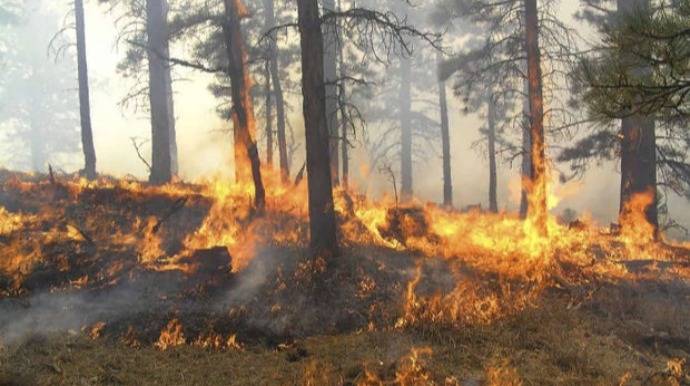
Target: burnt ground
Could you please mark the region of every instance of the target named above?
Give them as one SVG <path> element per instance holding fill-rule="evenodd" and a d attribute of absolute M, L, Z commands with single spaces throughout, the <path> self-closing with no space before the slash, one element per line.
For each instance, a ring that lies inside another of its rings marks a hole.
<path fill-rule="evenodd" d="M 377 246 L 345 243 L 343 257 L 326 274 L 319 262 L 305 259 L 304 245 L 265 242 L 245 269 L 231 273 L 233 258 L 225 248 L 192 251 L 187 267 L 194 263 L 192 272 L 160 271 L 141 263 L 141 241 L 150 228 L 144 220 L 152 217 L 160 229 L 161 247 L 166 257 L 180 253 L 183 239 L 202 224 L 213 203 L 191 184 L 174 193 L 113 184 L 85 189 L 40 178 L 5 173 L 1 177 L 0 203 L 11 213 L 33 217 L 0 235 L 0 332 L 0 385 L 259 384 L 426 384 L 518 384 L 531 385 L 690 384 L 683 364 L 690 356 L 690 289 L 683 273 L 688 267 L 684 258 L 674 262 L 626 261 L 623 267 L 636 275 L 635 280 L 606 278 L 585 273 L 580 266 L 565 267 L 561 276 L 530 297 L 527 306 L 512 309 L 510 295 L 531 283 L 511 283 L 507 293 L 505 280 L 489 273 L 474 272 L 461 264 Z M 420 296 L 449 293 L 459 278 L 450 272 L 463 271 L 463 278 L 483 289 L 472 296 L 498 295 L 506 314 L 481 323 L 456 324 L 431 310 L 414 322 L 398 323 L 404 316 L 406 288 L 420 265 L 423 279 L 416 289 Z M 237 221 L 252 223 L 254 214 L 239 210 L 227 214 Z M 162 331 L 174 332 L 171 321 L 180 327 L 172 339 L 161 339 Z M 171 345 L 162 351 L 161 340 Z"/>

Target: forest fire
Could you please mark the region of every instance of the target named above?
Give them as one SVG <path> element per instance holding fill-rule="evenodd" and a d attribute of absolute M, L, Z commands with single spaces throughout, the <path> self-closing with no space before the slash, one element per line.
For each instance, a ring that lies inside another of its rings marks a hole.
<path fill-rule="evenodd" d="M 267 199 L 266 214 L 253 213 L 248 187 L 216 180 L 199 185 L 167 185 L 161 188 L 144 186 L 136 183 L 116 183 L 103 181 L 87 184 L 81 180 L 62 182 L 56 185 L 44 182 L 13 182 L 5 185 L 7 194 L 19 194 L 36 197 L 34 214 L 12 214 L 4 210 L 2 227 L 8 242 L 2 245 L 3 255 L 13 257 L 2 261 L 2 275 L 11 280 L 11 288 L 22 293 L 23 283 L 41 265 L 47 263 L 43 245 L 71 243 L 82 249 L 92 245 L 108 244 L 119 250 L 135 252 L 137 265 L 146 270 L 163 271 L 180 271 L 192 276 L 200 270 L 199 262 L 192 261 L 197 251 L 220 247 L 227 248 L 232 260 L 224 263 L 235 274 L 245 269 L 265 245 L 284 248 L 304 245 L 307 215 L 305 186 L 280 185 L 277 177 Z M 428 300 L 423 313 L 433 320 L 447 313 L 450 318 L 485 323 L 510 313 L 500 303 L 518 310 L 529 305 L 541 289 L 554 284 L 554 274 L 561 280 L 569 272 L 561 272 L 564 264 L 573 265 L 611 280 L 634 279 L 635 275 L 621 266 L 627 258 L 646 259 L 660 262 L 673 260 L 682 246 L 653 241 L 651 227 L 645 222 L 644 210 L 649 203 L 649 196 L 642 195 L 632 200 L 621 225 L 622 233 L 578 220 L 578 224 L 561 224 L 549 216 L 548 236 L 541 236 L 530 223 L 510 214 L 492 214 L 475 210 L 463 213 L 428 204 L 400 206 L 389 200 L 374 202 L 351 192 L 341 191 L 336 195 L 336 210 L 342 224 L 341 242 L 352 247 L 380 247 L 398 251 L 412 251 L 425 258 L 443 258 L 449 265 L 450 273 L 458 284 L 446 295 Z M 114 196 L 115 200 L 136 197 L 145 200 L 163 197 L 172 203 L 170 208 L 161 209 L 158 217 L 152 215 L 144 218 L 123 208 L 100 208 L 114 216 L 131 219 L 131 223 L 121 229 L 96 212 L 78 214 L 77 218 L 67 219 L 74 200 L 97 192 Z M 204 200 L 208 201 L 208 212 L 196 229 L 187 229 L 188 234 L 175 247 L 166 240 L 168 232 L 178 232 L 165 222 L 186 208 Z M 405 317 L 414 320 L 420 306 L 415 290 L 424 277 L 419 265 L 407 286 Z M 117 282 L 119 276 L 131 272 L 124 269 L 130 262 L 114 260 L 98 274 L 100 281 Z M 496 288 L 484 294 L 478 279 L 483 275 L 496 275 Z M 93 278 L 83 275 L 69 281 L 67 285 L 77 288 L 87 287 Z M 67 274 L 73 269 L 67 259 L 54 262 L 58 271 Z M 44 204 L 42 199 L 64 190 L 66 195 Z M 362 288 L 377 286 L 376 282 L 369 278 L 370 282 L 361 284 Z"/>
<path fill-rule="evenodd" d="M 0 354 L 0 385 L 242 384 L 398 386 L 435 385 L 690 385 L 690 250 L 687 209 L 690 198 L 690 97 L 687 39 L 690 28 L 690 1 L 610 0 L 567 2 L 544 0 L 360 0 L 160 0 L 86 1 L 0 0 Z"/>

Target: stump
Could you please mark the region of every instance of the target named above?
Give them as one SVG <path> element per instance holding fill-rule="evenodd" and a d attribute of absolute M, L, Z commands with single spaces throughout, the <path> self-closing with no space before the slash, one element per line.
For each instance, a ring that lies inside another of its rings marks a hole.
<path fill-rule="evenodd" d="M 430 235 L 429 221 L 423 208 L 415 207 L 396 207 L 388 210 L 386 216 L 386 224 L 379 227 L 380 234 L 385 238 L 397 240 L 404 244 L 410 238 L 415 238 L 426 237 Z"/>

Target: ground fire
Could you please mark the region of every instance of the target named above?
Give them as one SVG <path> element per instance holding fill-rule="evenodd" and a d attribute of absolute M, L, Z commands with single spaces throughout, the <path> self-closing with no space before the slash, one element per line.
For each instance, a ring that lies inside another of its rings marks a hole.
<path fill-rule="evenodd" d="M 690 134 L 689 0 L 427 0 L 102 0 L 96 1 L 0 0 L 0 385 L 456 385 L 460 386 L 577 385 L 690 385 Z"/>
<path fill-rule="evenodd" d="M 314 384 L 335 382 L 421 384 L 438 382 L 441 375 L 447 384 L 463 384 L 469 375 L 493 384 L 521 384 L 513 361 L 527 361 L 485 346 L 476 354 L 481 374 L 431 366 L 439 352 L 404 340 L 432 342 L 446 350 L 436 339 L 458 339 L 451 347 L 506 345 L 505 339 L 526 339 L 512 343 L 559 351 L 549 344 L 568 344 L 559 329 L 582 328 L 578 323 L 605 323 L 610 335 L 587 336 L 590 332 L 574 330 L 580 345 L 601 345 L 606 354 L 627 356 L 613 369 L 596 368 L 596 379 L 614 375 L 634 379 L 647 371 L 670 377 L 659 363 L 665 355 L 676 361 L 688 343 L 684 337 L 686 311 L 677 307 L 690 295 L 683 283 L 690 274 L 687 245 L 652 239 L 642 211 L 649 201 L 644 195 L 634 200 L 621 232 L 580 220 L 576 226 L 549 218 L 548 237 L 537 234 L 531 224 L 510 213 L 461 212 L 412 201 L 402 207 L 391 200 L 371 201 L 353 191 L 336 190 L 336 208 L 344 254 L 332 272 L 305 254 L 308 237 L 305 183 L 282 185 L 278 174 L 268 179 L 265 213 L 254 212 L 249 187 L 216 180 L 195 184 L 170 184 L 162 187 L 105 178 L 92 182 L 68 176 L 49 179 L 43 176 L 7 173 L 3 176 L 2 255 L 11 258 L 2 260 L 3 347 L 15 351 L 7 363 L 40 347 L 64 344 L 32 341 L 31 334 L 37 331 L 55 337 L 67 331 L 78 331 L 71 341 L 113 342 L 131 350 L 175 351 L 185 346 L 221 353 L 266 346 L 289 363 L 303 363 L 303 382 Z M 391 368 L 362 359 L 361 368 L 344 373 L 304 346 L 321 334 L 355 334 L 347 339 L 376 339 L 401 334 L 399 358 L 388 358 Z M 565 361 L 591 360 L 597 356 L 583 346 L 575 346 Z M 517 329 L 512 338 L 496 336 L 495 328 Z M 555 363 L 559 366 L 590 366 L 582 363 Z M 639 360 L 644 366 L 624 369 Z M 624 325 L 613 328 L 619 317 Z"/>

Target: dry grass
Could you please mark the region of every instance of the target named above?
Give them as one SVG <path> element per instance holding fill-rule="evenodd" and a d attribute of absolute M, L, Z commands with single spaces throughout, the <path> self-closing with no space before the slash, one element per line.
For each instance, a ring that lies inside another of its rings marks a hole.
<path fill-rule="evenodd" d="M 92 340 L 82 334 L 65 334 L 42 338 L 36 337 L 3 352 L 0 364 L 0 385 L 173 385 L 218 385 L 222 384 L 251 385 L 288 384 L 320 385 L 329 384 L 367 384 L 368 377 L 392 384 L 404 384 L 400 380 L 405 365 L 413 348 L 429 347 L 432 353 L 420 357 L 417 373 L 429 374 L 430 379 L 423 383 L 448 384 L 526 385 L 593 385 L 642 384 L 659 381 L 670 385 L 679 378 L 663 377 L 668 358 L 657 350 L 634 347 L 619 337 L 624 331 L 617 329 L 613 322 L 585 311 L 567 311 L 562 303 L 554 301 L 494 325 L 456 330 L 440 331 L 432 335 L 409 330 L 363 332 L 329 336 L 314 336 L 283 347 L 270 347 L 263 345 L 248 345 L 242 350 L 214 351 L 191 346 L 184 346 L 161 352 L 149 346 L 137 349 L 106 339 Z"/>

